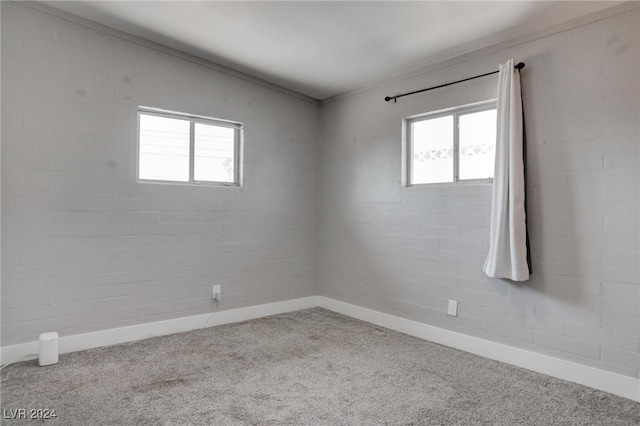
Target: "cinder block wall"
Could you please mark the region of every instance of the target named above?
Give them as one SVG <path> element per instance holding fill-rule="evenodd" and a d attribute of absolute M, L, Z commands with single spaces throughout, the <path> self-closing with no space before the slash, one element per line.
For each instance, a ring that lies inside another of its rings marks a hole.
<path fill-rule="evenodd" d="M 40 332 L 52 329 L 69 334 L 214 311 L 210 299 L 210 284 L 223 284 L 223 309 L 320 294 L 407 318 L 635 377 L 638 373 L 638 193 L 638 11 L 625 13 L 508 49 L 493 51 L 462 62 L 323 104 L 320 128 L 318 105 L 125 40 L 47 15 L 22 4 L 2 3 L 2 346 L 34 340 Z M 494 97 L 496 78 L 487 78 L 385 104 L 384 96 L 467 77 L 496 67 L 510 57 L 528 64 L 522 75 L 528 133 L 530 225 L 535 275 L 524 285 L 486 279 L 480 270 L 487 248 L 490 185 L 401 188 L 401 117 Z M 135 114 L 138 104 L 240 121 L 246 125 L 245 185 L 242 189 L 138 184 L 135 178 Z M 446 317 L 446 299 L 460 300 L 458 318 Z"/>
<path fill-rule="evenodd" d="M 320 169 L 319 290 L 322 295 L 429 324 L 638 378 L 639 359 L 639 233 L 639 162 L 639 15 L 638 9 L 509 48 L 484 52 L 462 62 L 323 104 L 322 112 Z M 519 284 L 485 277 L 481 270 L 488 248 L 490 185 L 429 186 L 406 188 L 401 187 L 401 121 L 403 117 L 496 97 L 496 75 L 386 103 L 383 97 L 449 82 L 496 69 L 510 57 L 527 63 L 522 75 L 528 143 L 529 195 L 529 217 L 534 274 L 529 282 Z M 459 317 L 446 316 L 447 299 L 459 300 Z"/>
<path fill-rule="evenodd" d="M 26 5 L 2 1 L 2 346 L 36 339 L 42 331 L 56 330 L 65 335 L 215 311 L 211 298 L 211 284 L 223 285 L 223 299 L 217 310 L 290 299 L 316 294 L 316 246 L 318 105 L 168 54 L 37 11 Z M 136 113 L 140 105 L 245 122 L 244 183 L 243 188 L 141 184 L 136 182 Z"/>

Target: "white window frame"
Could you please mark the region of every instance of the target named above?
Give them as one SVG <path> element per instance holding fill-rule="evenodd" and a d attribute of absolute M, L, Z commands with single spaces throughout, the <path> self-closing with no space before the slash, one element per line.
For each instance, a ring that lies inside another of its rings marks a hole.
<path fill-rule="evenodd" d="M 150 107 L 139 106 L 137 111 L 136 160 L 136 175 L 138 183 L 149 183 L 183 185 L 224 186 L 237 187 L 241 187 L 243 174 L 242 165 L 243 140 L 244 134 L 243 129 L 244 123 L 227 120 L 184 113 Z M 140 114 L 149 115 L 181 120 L 190 121 L 189 132 L 189 181 L 180 181 L 153 179 L 144 179 L 140 178 Z M 198 123 L 216 126 L 234 128 L 234 173 L 233 182 L 203 181 L 194 179 L 195 149 L 195 124 Z"/>
<path fill-rule="evenodd" d="M 459 117 L 463 115 L 485 111 L 497 108 L 497 100 L 492 100 L 440 110 L 408 117 L 403 119 L 402 144 L 402 183 L 404 187 L 421 186 L 441 186 L 465 184 L 492 183 L 494 178 L 468 179 L 459 179 Z M 445 116 L 453 116 L 453 181 L 449 182 L 419 183 L 411 183 L 412 169 L 413 145 L 412 124 L 418 122 L 437 118 Z"/>

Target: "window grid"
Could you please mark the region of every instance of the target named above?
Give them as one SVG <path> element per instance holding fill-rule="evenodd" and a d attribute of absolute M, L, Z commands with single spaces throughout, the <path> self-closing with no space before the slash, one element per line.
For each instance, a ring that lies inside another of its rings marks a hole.
<path fill-rule="evenodd" d="M 454 126 L 453 135 L 453 176 L 454 174 L 453 182 L 459 182 L 459 128 L 460 130 L 459 121 L 459 114 L 453 114 L 453 128 Z"/>
<path fill-rule="evenodd" d="M 195 170 L 195 123 L 192 121 L 190 121 L 189 149 L 189 182 L 194 182 Z"/>
<path fill-rule="evenodd" d="M 138 107 L 137 160 L 137 176 L 139 182 L 148 183 L 173 184 L 184 185 L 233 186 L 241 186 L 242 172 L 242 132 L 243 124 L 226 120 L 187 114 L 147 107 Z M 185 121 L 189 122 L 189 170 L 188 181 L 182 180 L 172 180 L 141 177 L 141 117 L 146 115 Z M 196 143 L 196 124 L 200 124 L 208 126 L 229 128 L 233 129 L 233 177 L 231 181 L 200 180 L 195 179 Z"/>
<path fill-rule="evenodd" d="M 477 113 L 496 109 L 496 101 L 491 101 L 465 106 L 453 108 L 447 110 L 410 117 L 404 119 L 404 133 L 403 144 L 406 146 L 403 148 L 404 160 L 403 183 L 405 187 L 413 186 L 434 185 L 445 185 L 467 183 L 477 183 L 492 182 L 494 177 L 486 178 L 460 179 L 460 158 L 461 154 L 460 143 L 460 117 L 469 114 Z M 453 133 L 452 148 L 453 160 L 452 181 L 425 183 L 413 183 L 413 162 L 415 157 L 414 144 L 414 133 L 412 130 L 412 124 L 447 116 L 451 116 L 453 120 Z"/>

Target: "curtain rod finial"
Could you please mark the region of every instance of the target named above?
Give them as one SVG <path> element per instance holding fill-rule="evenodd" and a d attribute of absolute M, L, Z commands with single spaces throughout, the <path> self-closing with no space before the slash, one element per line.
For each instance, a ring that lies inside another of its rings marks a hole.
<path fill-rule="evenodd" d="M 515 66 L 516 69 L 519 70 L 523 69 L 525 67 L 525 63 L 521 62 L 516 65 Z"/>
<path fill-rule="evenodd" d="M 386 98 L 385 96 L 385 101 L 388 102 L 392 99 L 391 97 L 387 96 Z"/>

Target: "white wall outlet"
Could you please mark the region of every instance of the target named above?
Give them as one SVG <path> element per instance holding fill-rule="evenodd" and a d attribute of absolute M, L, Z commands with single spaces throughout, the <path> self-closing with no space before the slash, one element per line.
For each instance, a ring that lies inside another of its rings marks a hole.
<path fill-rule="evenodd" d="M 221 286 L 219 285 L 213 285 L 212 288 L 212 294 L 213 300 L 218 301 L 222 300 L 221 299 Z"/>
<path fill-rule="evenodd" d="M 451 316 L 457 316 L 458 304 L 458 302 L 454 300 L 449 300 L 448 303 L 448 310 L 447 314 Z"/>

